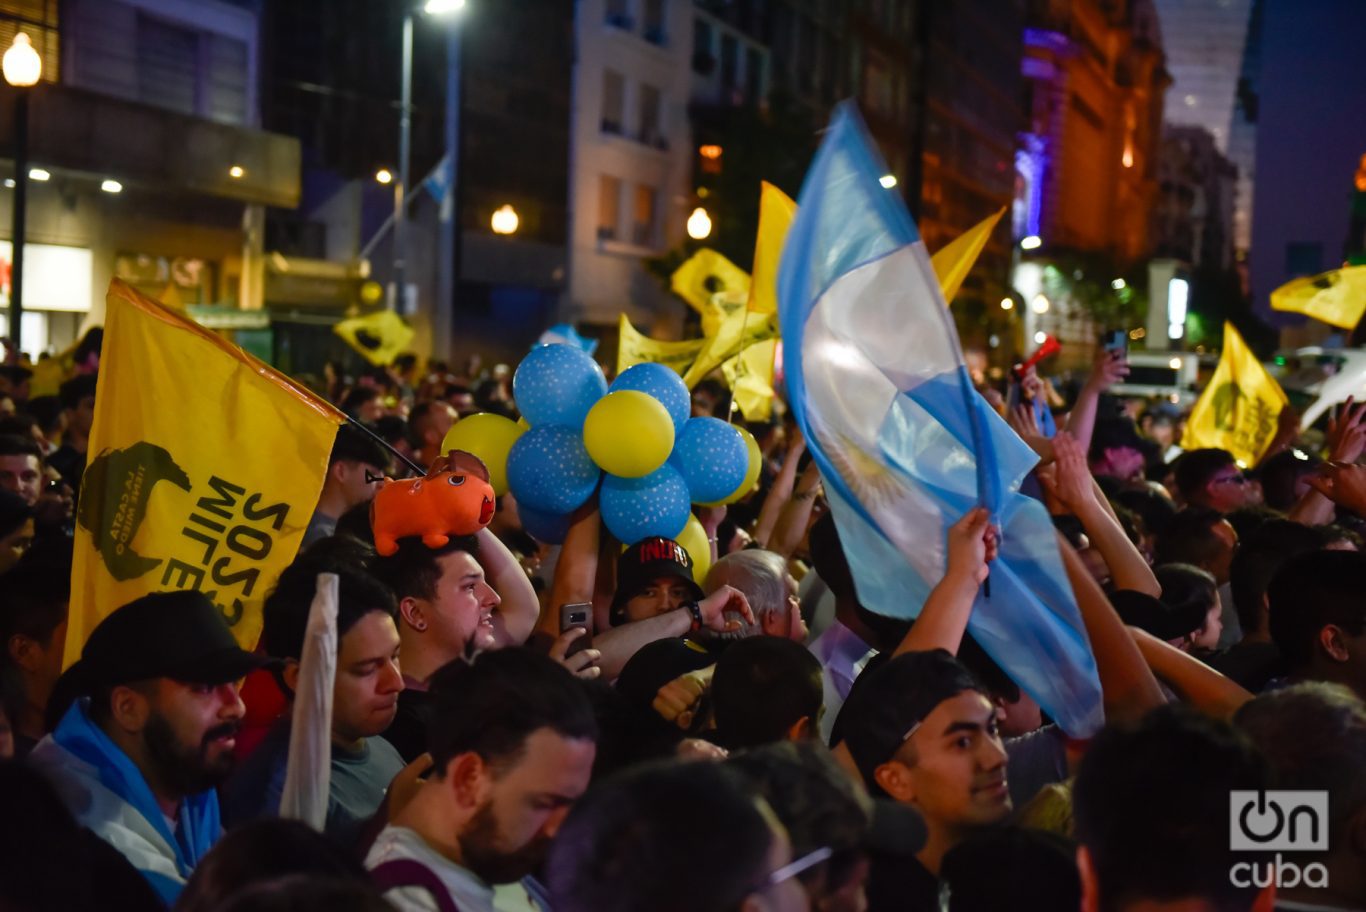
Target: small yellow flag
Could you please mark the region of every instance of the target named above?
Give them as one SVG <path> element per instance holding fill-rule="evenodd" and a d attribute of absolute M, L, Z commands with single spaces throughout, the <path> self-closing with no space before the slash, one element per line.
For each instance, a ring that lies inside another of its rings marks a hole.
<path fill-rule="evenodd" d="M 767 421 L 771 415 L 775 392 L 772 387 L 777 340 L 773 338 L 749 346 L 735 356 L 724 362 L 721 366 L 726 382 L 733 392 L 735 402 L 739 407 L 744 418 L 749 421 Z"/>
<path fill-rule="evenodd" d="M 704 343 L 703 338 L 683 341 L 660 341 L 647 337 L 632 326 L 625 314 L 619 316 L 619 338 L 616 373 L 619 374 L 635 364 L 647 362 L 661 363 L 682 375 L 696 358 Z"/>
<path fill-rule="evenodd" d="M 684 382 L 691 388 L 725 361 L 757 342 L 779 337 L 777 314 L 752 314 L 742 307 L 724 317 L 717 332 L 705 338 L 703 346 L 696 359 L 684 375 Z"/>
<path fill-rule="evenodd" d="M 333 331 L 372 364 L 378 366 L 386 366 L 407 349 L 416 333 L 396 312 L 389 310 L 382 310 L 365 316 L 344 320 L 334 325 Z"/>
<path fill-rule="evenodd" d="M 1255 465 L 1276 435 L 1280 412 L 1289 403 L 1285 393 L 1257 359 L 1231 323 L 1225 323 L 1222 355 L 1214 373 L 1192 410 L 1181 445 L 1186 450 L 1209 447 L 1225 449 L 1245 466 Z"/>
<path fill-rule="evenodd" d="M 79 340 L 60 353 L 37 362 L 33 367 L 33 375 L 30 381 L 30 398 L 57 395 L 61 385 L 75 375 L 74 355 L 81 341 Z"/>
<path fill-rule="evenodd" d="M 742 306 L 750 291 L 750 276 L 721 254 L 708 248 L 703 248 L 687 260 L 671 276 L 671 288 L 704 317 L 715 311 L 713 296 L 720 292 L 725 292 Z"/>
<path fill-rule="evenodd" d="M 752 313 L 774 313 L 777 309 L 777 274 L 785 240 L 797 208 L 796 203 L 779 189 L 766 181 L 761 184 L 760 210 L 748 307 Z"/>
<path fill-rule="evenodd" d="M 1350 330 L 1355 328 L 1366 312 L 1366 265 L 1360 266 L 1348 266 L 1310 277 L 1298 278 L 1272 291 L 1269 299 L 1273 310 L 1301 313 L 1343 329 Z"/>
<path fill-rule="evenodd" d="M 345 417 L 327 403 L 218 336 L 149 299 L 116 278 L 107 294 L 107 318 L 89 450 L 78 507 L 65 663 L 74 663 L 94 626 L 111 611 L 149 592 L 182 589 L 201 590 L 217 604 L 241 646 L 254 649 L 261 626 L 261 605 L 281 570 L 294 558 L 321 490 L 335 433 Z"/>
<path fill-rule="evenodd" d="M 1006 210 L 1003 206 L 999 211 L 978 223 L 931 256 L 931 261 L 947 305 L 951 303 L 989 239 L 992 232 Z"/>

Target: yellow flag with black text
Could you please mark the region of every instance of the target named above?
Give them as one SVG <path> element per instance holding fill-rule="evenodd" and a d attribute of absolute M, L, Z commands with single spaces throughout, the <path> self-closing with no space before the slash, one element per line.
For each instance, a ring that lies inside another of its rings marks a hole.
<path fill-rule="evenodd" d="M 1353 330 L 1366 312 L 1366 265 L 1360 266 L 1347 266 L 1317 275 L 1294 279 L 1270 292 L 1270 303 L 1273 310 L 1301 313 L 1342 329 Z"/>
<path fill-rule="evenodd" d="M 715 250 L 704 247 L 678 267 L 671 276 L 671 289 L 704 317 L 717 312 L 713 297 L 719 293 L 743 306 L 747 298 L 751 283 L 749 274 Z"/>
<path fill-rule="evenodd" d="M 1228 451 L 1246 468 L 1255 465 L 1275 437 L 1281 410 L 1289 404 L 1285 393 L 1252 352 L 1232 324 L 1224 324 L 1223 350 L 1217 367 L 1191 412 L 1181 443 L 1182 449 L 1219 448 Z"/>
<path fill-rule="evenodd" d="M 619 374 L 635 364 L 647 362 L 661 363 L 682 374 L 686 371 L 703 347 L 705 340 L 697 339 L 682 341 L 659 341 L 646 336 L 635 329 L 625 314 L 620 314 L 619 319 L 619 337 L 616 372 Z"/>
<path fill-rule="evenodd" d="M 326 402 L 232 344 L 116 280 L 111 282 L 89 454 L 78 506 L 65 662 L 75 661 L 94 626 L 116 608 L 149 592 L 182 589 L 201 590 L 215 602 L 243 648 L 254 649 L 261 627 L 261 604 L 281 571 L 295 556 L 323 485 L 333 440 L 344 416 Z"/>

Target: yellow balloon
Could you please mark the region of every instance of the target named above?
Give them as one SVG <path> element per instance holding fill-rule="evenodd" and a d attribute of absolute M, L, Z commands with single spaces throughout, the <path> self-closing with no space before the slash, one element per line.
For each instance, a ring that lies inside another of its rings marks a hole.
<path fill-rule="evenodd" d="M 726 505 L 739 501 L 753 490 L 758 481 L 762 467 L 763 457 L 757 442 L 750 432 L 742 426 L 736 424 L 735 428 L 745 442 L 749 460 L 747 470 L 743 480 L 736 490 L 722 500 L 706 504 L 700 504 L 700 506 L 713 506 Z"/>
<path fill-rule="evenodd" d="M 640 478 L 660 468 L 668 458 L 674 446 L 674 426 L 668 411 L 657 399 L 643 392 L 632 390 L 623 390 L 609 393 L 597 402 L 588 413 L 583 429 L 583 437 L 586 450 L 597 465 L 610 474 L 626 478 Z"/>
<path fill-rule="evenodd" d="M 690 514 L 683 531 L 677 536 L 676 541 L 687 551 L 693 562 L 693 576 L 699 586 L 703 585 L 711 564 L 711 549 L 705 529 L 695 515 Z"/>
<path fill-rule="evenodd" d="M 478 413 L 459 420 L 448 432 L 441 445 L 441 451 L 443 455 L 452 450 L 461 450 L 469 452 L 481 459 L 489 471 L 491 485 L 498 497 L 508 492 L 507 469 L 508 456 L 513 444 L 527 430 L 506 417 L 490 413 Z"/>

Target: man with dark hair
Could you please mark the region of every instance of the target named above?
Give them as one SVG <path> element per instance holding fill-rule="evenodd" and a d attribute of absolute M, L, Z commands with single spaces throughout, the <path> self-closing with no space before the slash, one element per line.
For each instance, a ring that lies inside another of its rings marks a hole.
<path fill-rule="evenodd" d="M 307 547 L 317 540 L 334 534 L 338 518 L 354 506 L 372 501 L 389 465 L 388 455 L 376 441 L 364 432 L 348 425 L 342 425 L 338 430 L 329 458 L 328 469 L 317 505 L 305 532 L 302 546 Z"/>
<path fill-rule="evenodd" d="M 24 757 L 45 734 L 44 717 L 46 707 L 62 668 L 70 593 L 70 549 L 51 547 L 28 553 L 13 570 L 3 576 L 4 598 L 0 610 L 0 701 L 13 728 L 16 756 Z"/>
<path fill-rule="evenodd" d="M 1297 852 L 1296 862 L 1304 869 L 1315 863 L 1323 866 L 1326 884 L 1311 883 L 1308 876 L 1298 885 L 1277 890 L 1284 909 L 1348 910 L 1366 908 L 1366 703 L 1342 686 L 1322 683 L 1296 684 L 1258 697 L 1239 708 L 1234 722 L 1257 745 L 1270 761 L 1278 789 L 1324 791 L 1328 794 L 1328 820 L 1319 822 L 1326 827 L 1327 851 L 1313 854 Z"/>
<path fill-rule="evenodd" d="M 550 658 L 515 647 L 452 662 L 434 677 L 431 688 L 432 707 L 427 746 L 433 761 L 433 773 L 379 835 L 365 861 L 390 903 L 401 912 L 457 907 L 462 912 L 493 912 L 496 886 L 524 881 L 526 892 L 534 898 L 540 891 L 528 877 L 538 869 L 571 806 L 587 788 L 595 755 L 598 730 L 589 698 L 573 675 Z"/>
<path fill-rule="evenodd" d="M 59 473 L 75 494 L 79 494 L 80 482 L 86 465 L 90 434 L 93 423 L 97 380 L 97 374 L 91 373 L 77 376 L 63 383 L 59 389 L 59 397 L 65 417 L 65 428 L 63 432 L 61 446 L 48 458 L 48 464 Z"/>
<path fill-rule="evenodd" d="M 1121 482 L 1130 482 L 1141 478 L 1145 465 L 1144 442 L 1131 420 L 1127 416 L 1097 418 L 1088 453 L 1088 462 L 1091 472 L 1098 477 L 1109 477 Z"/>
<path fill-rule="evenodd" d="M 0 489 L 7 490 L 22 497 L 31 508 L 37 504 L 44 485 L 42 452 L 37 443 L 30 438 L 3 433 L 0 437 Z"/>
<path fill-rule="evenodd" d="M 1251 692 L 1258 693 L 1274 678 L 1284 674 L 1280 652 L 1272 639 L 1269 628 L 1267 592 L 1272 578 L 1287 561 L 1320 548 L 1320 535 L 1314 528 L 1288 520 L 1273 520 L 1266 523 L 1241 544 L 1230 566 L 1230 589 L 1242 634 L 1241 639 L 1225 652 L 1214 655 L 1208 661 L 1211 666 Z"/>
<path fill-rule="evenodd" d="M 1247 503 L 1247 480 L 1232 454 L 1224 450 L 1212 447 L 1187 451 L 1174 463 L 1176 488 L 1180 497 L 1186 507 L 1200 507 L 1227 514 L 1242 507 Z"/>
<path fill-rule="evenodd" d="M 547 873 L 555 912 L 804 912 L 811 908 L 797 876 L 830 858 L 829 847 L 822 847 L 794 861 L 790 840 L 767 804 L 738 772 L 717 763 L 695 762 L 646 766 L 613 778 L 596 788 L 570 815 L 552 849 Z"/>
<path fill-rule="evenodd" d="M 421 466 L 430 466 L 441 454 L 441 446 L 447 434 L 459 418 L 455 408 L 447 402 L 436 400 L 429 400 L 417 404 L 412 410 L 408 419 L 409 438 L 415 454 L 414 459 Z"/>
<path fill-rule="evenodd" d="M 539 614 L 539 600 L 524 570 L 506 546 L 485 528 L 476 536 L 456 536 L 441 548 L 429 548 L 418 538 L 400 538 L 397 553 L 370 562 L 375 576 L 392 590 L 397 602 L 405 688 L 399 699 L 398 714 L 386 737 L 409 763 L 426 749 L 427 683 L 436 671 L 451 662 L 484 651 L 522 644 L 527 640 Z"/>
<path fill-rule="evenodd" d="M 1272 579 L 1268 591 L 1269 631 L 1283 658 L 1286 672 L 1295 681 L 1323 681 L 1342 684 L 1366 700 L 1366 590 L 1362 590 L 1366 574 L 1366 554 L 1344 551 L 1312 551 L 1285 563 Z"/>
<path fill-rule="evenodd" d="M 909 856 L 922 847 L 925 837 L 924 823 L 912 809 L 884 800 L 872 801 L 861 787 L 836 762 L 826 748 L 813 742 L 780 742 L 742 752 L 730 758 L 727 765 L 740 770 L 771 807 L 790 837 L 794 857 L 803 857 L 824 847 L 831 850 L 830 858 L 796 876 L 806 891 L 812 908 L 821 912 L 862 912 L 868 907 L 865 892 L 869 850 Z"/>
<path fill-rule="evenodd" d="M 821 666 L 812 654 L 800 644 L 778 637 L 759 636 L 745 639 L 728 647 L 717 661 L 711 687 L 713 714 L 720 743 L 730 749 L 748 748 L 784 740 L 805 741 L 818 739 L 823 695 Z"/>
<path fill-rule="evenodd" d="M 148 594 L 115 610 L 94 627 L 78 661 L 64 676 L 83 697 L 70 706 L 53 732 L 35 747 L 28 760 L 50 776 L 77 821 L 111 843 L 139 870 L 169 905 L 174 901 L 194 867 L 221 834 L 216 787 L 232 769 L 234 739 L 244 711 L 235 682 L 269 661 L 240 649 L 214 603 L 199 591 Z"/>
<path fill-rule="evenodd" d="M 368 549 L 341 538 L 316 545 L 286 568 L 264 605 L 261 646 L 266 654 L 284 663 L 277 677 L 291 703 L 297 687 L 306 629 L 319 573 L 328 572 L 338 575 L 336 667 L 332 695 L 330 780 L 325 831 L 343 845 L 355 845 L 365 822 L 379 809 L 389 784 L 405 764 L 401 756 L 381 735 L 394 720 L 403 681 L 399 668 L 399 636 L 395 625 L 396 609 L 393 593 L 358 567 Z M 222 790 L 225 824 L 231 828 L 257 817 L 278 815 L 288 762 L 291 728 L 290 713 L 285 714 Z"/>
<path fill-rule="evenodd" d="M 358 385 L 350 390 L 343 399 L 338 407 L 351 418 L 371 425 L 389 412 L 385 405 L 383 392 L 374 386 Z"/>
<path fill-rule="evenodd" d="M 1230 793 L 1235 790 L 1261 791 L 1270 785 L 1265 762 L 1248 740 L 1228 724 L 1209 719 L 1179 706 L 1158 708 L 1133 727 L 1109 727 L 1095 739 L 1081 762 L 1074 789 L 1074 811 L 1084 912 L 1135 912 L 1139 910 L 1208 910 L 1220 912 L 1271 912 L 1275 887 L 1237 886 L 1231 880 L 1233 865 L 1259 857 L 1232 851 Z"/>

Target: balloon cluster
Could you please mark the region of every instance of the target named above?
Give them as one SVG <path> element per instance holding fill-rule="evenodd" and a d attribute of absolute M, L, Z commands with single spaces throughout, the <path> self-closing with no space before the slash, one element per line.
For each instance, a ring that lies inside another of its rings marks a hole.
<path fill-rule="evenodd" d="M 684 542 L 703 575 L 707 538 L 691 511 L 692 503 L 710 506 L 731 503 L 747 494 L 756 482 L 762 462 L 757 444 L 749 432 L 712 417 L 690 418 L 691 394 L 678 374 L 662 364 L 642 363 L 625 370 L 609 387 L 599 365 L 586 353 L 566 344 L 535 347 L 522 361 L 513 377 L 513 395 L 529 429 L 501 416 L 480 413 L 458 421 L 447 436 L 441 449 L 464 449 L 480 457 L 488 467 L 495 493 L 514 493 L 524 529 L 536 539 L 553 543 L 563 541 L 571 514 L 598 490 L 601 515 L 610 532 L 625 544 L 656 535 Z"/>

